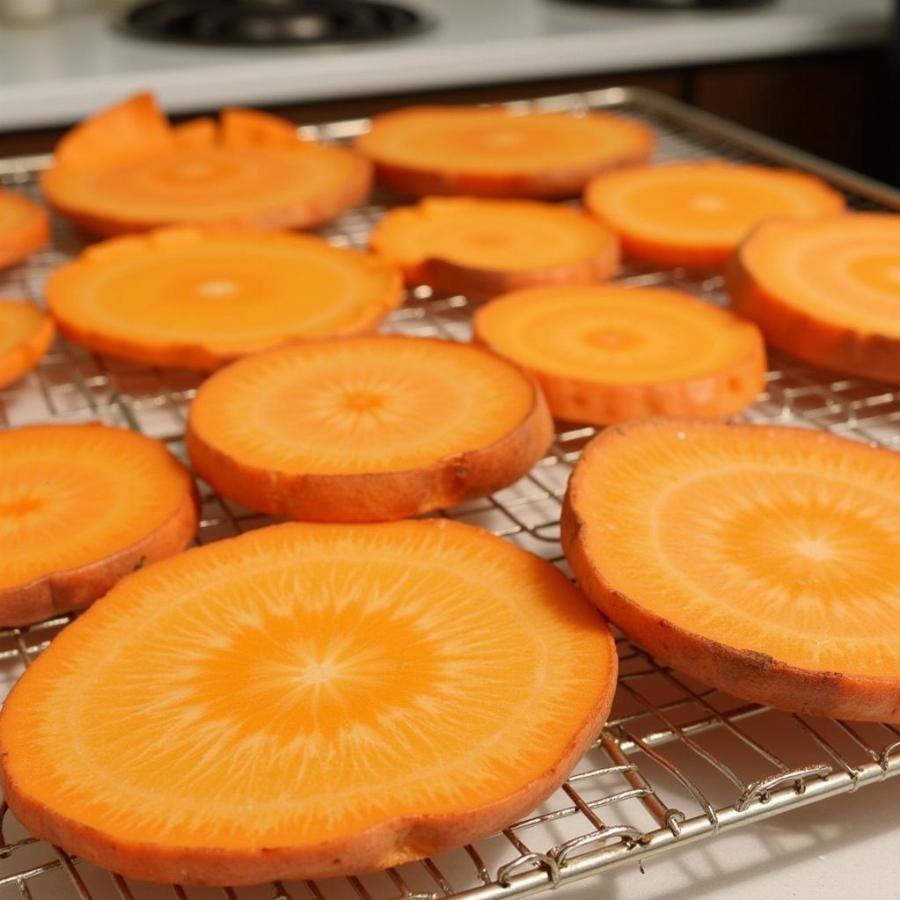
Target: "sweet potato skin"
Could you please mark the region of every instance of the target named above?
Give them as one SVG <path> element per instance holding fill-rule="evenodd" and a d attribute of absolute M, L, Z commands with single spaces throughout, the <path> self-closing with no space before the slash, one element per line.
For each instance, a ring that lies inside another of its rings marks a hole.
<path fill-rule="evenodd" d="M 553 440 L 553 423 L 543 395 L 533 379 L 534 402 L 527 416 L 517 428 L 492 445 L 443 459 L 430 466 L 403 471 L 356 474 L 288 474 L 249 467 L 223 453 L 206 441 L 197 430 L 189 413 L 186 441 L 189 456 L 196 471 L 224 495 L 256 510 L 297 520 L 325 522 L 373 522 L 393 520 L 452 506 L 465 500 L 490 494 L 525 475 L 546 452 Z"/>
<path fill-rule="evenodd" d="M 757 651 L 728 646 L 688 631 L 660 616 L 650 613 L 607 584 L 587 551 L 583 523 L 576 510 L 578 499 L 578 481 L 573 477 L 566 492 L 561 519 L 561 543 L 578 585 L 589 599 L 632 640 L 661 661 L 702 681 L 746 700 L 802 714 L 863 721 L 900 722 L 900 686 L 892 679 L 801 669 Z M 618 437 L 623 429 L 614 427 L 605 430 L 590 443 L 594 451 Z"/>
<path fill-rule="evenodd" d="M 745 251 L 752 232 L 732 256 L 724 278 L 731 305 L 737 312 L 758 324 L 769 343 L 806 362 L 842 373 L 860 376 L 900 385 L 900 338 L 858 331 L 847 326 L 813 317 L 766 290 L 754 277 L 746 263 Z"/>
<path fill-rule="evenodd" d="M 602 703 L 595 707 L 554 765 L 513 795 L 477 809 L 458 814 L 438 815 L 423 814 L 389 819 L 349 840 L 327 842 L 308 848 L 279 847 L 237 851 L 229 849 L 185 847 L 181 848 L 118 841 L 103 833 L 65 817 L 53 814 L 28 794 L 1 768 L 5 798 L 14 814 L 29 831 L 97 865 L 132 878 L 161 882 L 217 886 L 254 884 L 274 879 L 323 878 L 380 870 L 478 840 L 505 827 L 530 811 L 561 784 L 596 738 L 608 717 L 615 689 L 618 663 L 613 638 L 609 635 L 609 663 L 605 671 L 596 673 L 608 687 Z"/>

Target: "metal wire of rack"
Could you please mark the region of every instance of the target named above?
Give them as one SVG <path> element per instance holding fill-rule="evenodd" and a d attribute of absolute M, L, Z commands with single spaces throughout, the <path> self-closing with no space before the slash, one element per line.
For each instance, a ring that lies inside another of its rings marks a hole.
<path fill-rule="evenodd" d="M 886 724 L 834 721 L 784 713 L 737 700 L 660 665 L 638 646 L 618 638 L 621 672 L 612 719 L 564 785 L 532 814 L 487 841 L 381 873 L 345 879 L 217 890 L 146 885 L 100 870 L 26 834 L 5 806 L 0 807 L 0 897 L 140 900 L 145 897 L 310 898 L 314 900 L 436 900 L 449 897 L 485 900 L 529 894 L 652 855 L 900 774 L 900 728 Z M 0 428 L 36 423 L 98 420 L 129 427 L 163 440 L 182 458 L 185 413 L 200 377 L 106 358 L 60 340 L 30 376 L 0 392 Z M 516 108 L 609 109 L 645 120 L 659 132 L 659 160 L 712 157 L 790 165 L 813 172 L 846 191 L 855 207 L 900 209 L 900 193 L 650 92 L 619 88 L 510 104 Z M 742 417 L 748 421 L 805 425 L 900 450 L 900 391 L 860 379 L 837 377 L 772 353 L 765 394 Z M 566 568 L 557 540 L 560 503 L 571 468 L 594 428 L 562 427 L 549 454 L 522 481 L 488 498 L 467 503 L 443 514 L 482 526 Z M 471 303 L 463 296 L 440 297 L 418 287 L 389 321 L 390 331 L 467 339 Z M 25 296 L 40 304 L 43 281 L 51 269 L 81 249 L 80 239 L 66 223 L 56 220 L 52 245 L 0 278 L 0 294 Z M 4 691 L 69 620 L 62 618 L 28 628 L 0 630 L 0 689 Z M 269 520 L 218 496 L 209 486 L 201 483 L 202 511 L 198 542 L 205 543 L 267 524 Z M 693 279 L 682 272 L 629 270 L 619 279 L 625 283 L 673 285 L 714 302 L 724 302 L 721 278 Z M 336 244 L 361 246 L 391 198 L 378 196 L 372 204 L 352 211 L 323 232 Z M 37 195 L 37 173 L 48 162 L 44 156 L 0 161 L 0 183 Z M 366 129 L 366 120 L 303 127 L 306 136 L 341 141 Z"/>

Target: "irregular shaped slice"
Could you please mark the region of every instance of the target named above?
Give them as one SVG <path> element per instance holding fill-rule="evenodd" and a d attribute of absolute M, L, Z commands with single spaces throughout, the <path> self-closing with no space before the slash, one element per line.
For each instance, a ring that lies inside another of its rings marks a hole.
<path fill-rule="evenodd" d="M 844 196 L 813 176 L 794 171 L 719 162 L 688 162 L 651 167 L 638 167 L 599 176 L 589 183 L 583 199 L 587 209 L 618 234 L 627 257 L 652 265 L 708 269 L 721 269 L 739 243 L 755 225 L 767 218 L 789 216 L 819 216 L 844 210 Z"/>
<path fill-rule="evenodd" d="M 763 387 L 766 367 L 765 350 L 760 332 L 753 324 L 684 293 L 672 290 L 599 285 L 585 286 L 537 287 L 507 294 L 479 309 L 475 316 L 475 339 L 495 352 L 521 365 L 537 378 L 555 417 L 581 422 L 605 424 L 656 415 L 722 416 L 732 414 L 750 404 Z"/>
<path fill-rule="evenodd" d="M 900 721 L 900 593 L 896 590 L 900 544 L 900 455 L 818 432 L 788 428 L 657 421 L 609 429 L 587 447 L 570 482 L 562 522 L 562 544 L 579 584 L 593 601 L 634 640 L 668 664 L 736 696 L 791 711 L 848 719 Z"/>
<path fill-rule="evenodd" d="M 765 222 L 742 244 L 726 277 L 733 307 L 759 324 L 770 343 L 810 363 L 843 372 L 900 384 L 900 215 L 869 213 L 828 217 L 816 220 Z"/>
<path fill-rule="evenodd" d="M 11 192 L 0 190 L 0 269 L 17 264 L 47 243 L 49 235 L 49 220 L 45 210 L 25 197 Z"/>
<path fill-rule="evenodd" d="M 47 283 L 48 304 L 63 334 L 97 351 L 157 365 L 210 370 L 238 357 L 293 341 L 372 331 L 403 298 L 402 276 L 388 264 L 376 257 L 333 246 L 314 236 L 286 234 L 210 233 L 186 228 L 160 230 L 146 235 L 113 239 L 86 249 L 76 261 L 58 269 Z"/>
<path fill-rule="evenodd" d="M 20 378 L 33 368 L 44 354 L 52 342 L 54 334 L 53 322 L 50 317 L 25 300 L 0 299 L 0 388 L 12 383 Z"/>
<path fill-rule="evenodd" d="M 377 521 L 404 517 L 452 505 L 473 497 L 486 495 L 519 479 L 542 457 L 552 440 L 552 422 L 541 393 L 534 381 L 511 364 L 471 345 L 432 339 L 380 336 L 297 345 L 247 358 L 217 373 L 201 386 L 190 408 L 187 437 L 189 453 L 196 470 L 224 495 L 257 510 L 291 518 L 321 521 Z"/>
<path fill-rule="evenodd" d="M 345 148 L 302 141 L 289 121 L 247 110 L 224 110 L 219 125 L 207 118 L 172 127 L 150 94 L 141 94 L 105 110 L 75 127 L 59 143 L 53 165 L 42 175 L 42 188 L 50 204 L 81 226 L 97 234 L 110 235 L 175 224 L 188 224 L 249 229 L 306 228 L 325 223 L 367 196 L 371 185 L 371 165 L 365 158 Z"/>
<path fill-rule="evenodd" d="M 89 605 L 132 569 L 182 550 L 194 538 L 197 514 L 193 483 L 188 471 L 159 442 L 130 431 L 95 424 L 67 426 L 33 426 L 0 431 L 0 626 L 22 625 Z"/>
<path fill-rule="evenodd" d="M 7 801 L 31 832 L 95 863 L 135 878 L 221 885 L 348 874 L 392 866 L 484 837 L 527 813 L 559 785 L 602 727 L 612 699 L 617 665 L 614 643 L 602 617 L 554 566 L 480 529 L 448 520 L 350 526 L 283 524 L 197 548 L 133 574 L 54 640 L 15 687 L 0 716 L 0 748 Z"/>
<path fill-rule="evenodd" d="M 591 175 L 623 165 L 646 162 L 652 154 L 655 138 L 653 132 L 641 123 L 596 111 L 579 117 L 566 113 L 515 114 L 502 107 L 412 107 L 386 113 L 375 117 L 370 131 L 356 139 L 356 147 L 374 161 L 379 179 L 389 187 L 408 195 L 457 194 L 503 197 L 559 198 L 578 195 Z"/>
<path fill-rule="evenodd" d="M 427 198 L 414 207 L 392 209 L 379 223 L 371 235 L 371 248 L 401 268 L 410 284 L 426 284 L 444 294 L 462 293 L 476 300 L 535 284 L 593 282 L 611 277 L 617 269 L 619 257 L 618 241 L 614 234 L 578 211 L 568 207 L 535 202 L 465 198 Z"/>

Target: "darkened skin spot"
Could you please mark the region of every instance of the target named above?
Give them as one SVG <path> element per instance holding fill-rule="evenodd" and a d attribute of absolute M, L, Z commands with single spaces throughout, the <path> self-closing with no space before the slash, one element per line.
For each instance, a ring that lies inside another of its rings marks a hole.
<path fill-rule="evenodd" d="M 148 558 L 144 555 L 137 560 L 138 561 L 134 564 L 133 571 L 137 571 L 145 567 L 148 563 Z"/>

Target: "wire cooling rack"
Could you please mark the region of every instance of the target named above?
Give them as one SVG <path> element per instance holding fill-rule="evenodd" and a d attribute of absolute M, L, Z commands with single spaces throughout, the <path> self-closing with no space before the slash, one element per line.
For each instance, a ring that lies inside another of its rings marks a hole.
<path fill-rule="evenodd" d="M 612 717 L 602 735 L 561 789 L 528 817 L 481 843 L 378 874 L 353 878 L 218 890 L 146 885 L 104 872 L 26 834 L 3 805 L 0 826 L 0 896 L 32 900 L 140 900 L 144 898 L 311 898 L 315 900 L 434 900 L 451 897 L 486 900 L 529 894 L 637 860 L 900 773 L 900 727 L 835 721 L 777 712 L 715 691 L 659 664 L 638 647 L 620 637 L 621 676 Z M 123 363 L 59 340 L 34 373 L 0 393 L 0 427 L 98 419 L 162 439 L 182 458 L 185 412 L 200 379 L 194 374 Z M 655 94 L 637 89 L 613 89 L 511 104 L 514 108 L 609 109 L 649 122 L 659 134 L 658 160 L 718 157 L 789 165 L 814 172 L 844 190 L 855 207 L 900 209 L 900 193 Z M 772 353 L 766 391 L 742 418 L 755 422 L 805 425 L 900 450 L 900 391 L 860 379 L 836 377 Z M 558 543 L 560 503 L 571 468 L 594 428 L 562 427 L 550 452 L 525 479 L 491 497 L 448 510 L 445 515 L 484 527 L 566 568 Z M 438 297 L 419 287 L 387 325 L 394 332 L 466 339 L 472 306 L 464 296 Z M 53 245 L 0 278 L 0 294 L 25 296 L 39 304 L 46 274 L 82 247 L 78 237 L 65 222 L 55 221 Z M 68 621 L 63 618 L 29 628 L 0 631 L 0 686 L 5 690 Z M 198 542 L 205 543 L 266 524 L 269 520 L 225 500 L 201 483 L 202 513 Z M 371 227 L 392 200 L 384 195 L 368 206 L 353 210 L 324 232 L 336 244 L 364 246 Z M 724 302 L 720 277 L 694 281 L 681 272 L 629 270 L 620 278 L 624 283 L 677 286 L 714 302 Z M 37 196 L 36 176 L 46 157 L 0 161 L 0 183 Z M 309 137 L 341 141 L 366 129 L 367 121 L 355 120 L 302 128 Z"/>

